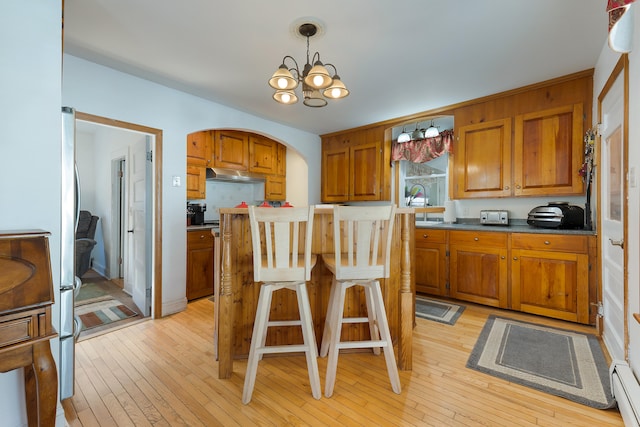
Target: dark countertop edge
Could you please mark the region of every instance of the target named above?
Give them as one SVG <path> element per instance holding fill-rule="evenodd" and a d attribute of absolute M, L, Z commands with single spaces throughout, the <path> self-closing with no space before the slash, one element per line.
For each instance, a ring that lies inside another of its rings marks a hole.
<path fill-rule="evenodd" d="M 516 220 L 510 222 L 509 226 L 495 225 L 486 225 L 480 224 L 478 220 L 463 221 L 456 223 L 450 223 L 430 224 L 420 225 L 416 224 L 416 229 L 438 229 L 468 231 L 510 232 L 515 233 L 553 234 L 580 235 L 597 235 L 597 232 L 593 230 L 577 229 L 568 229 L 546 228 L 534 227 L 527 224 L 525 220 L 520 221 Z"/>

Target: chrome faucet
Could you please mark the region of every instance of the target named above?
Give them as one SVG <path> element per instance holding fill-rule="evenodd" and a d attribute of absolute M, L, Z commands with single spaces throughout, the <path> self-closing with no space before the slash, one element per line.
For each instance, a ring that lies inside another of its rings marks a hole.
<path fill-rule="evenodd" d="M 419 183 L 416 183 L 410 187 L 409 192 L 410 196 L 413 192 L 414 187 L 418 187 L 422 189 L 423 199 L 423 207 L 427 207 L 427 194 L 426 189 L 424 185 Z M 427 213 L 423 211 L 423 220 L 427 220 Z M 411 195 L 410 197 L 409 206 L 411 206 L 412 205 L 411 200 Z M 417 214 L 416 217 L 417 219 Z"/>

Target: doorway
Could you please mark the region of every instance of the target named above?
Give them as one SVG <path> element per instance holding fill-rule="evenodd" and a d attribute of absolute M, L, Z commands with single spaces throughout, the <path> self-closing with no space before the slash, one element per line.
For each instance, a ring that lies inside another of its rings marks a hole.
<path fill-rule="evenodd" d="M 628 254 L 624 244 L 627 240 L 628 192 L 627 183 L 628 145 L 628 86 L 627 57 L 623 54 L 598 98 L 598 116 L 600 140 L 599 155 L 600 170 L 599 191 L 599 245 L 601 264 L 601 288 L 598 300 L 602 303 L 602 318 L 601 331 L 603 340 L 613 360 L 627 360 L 628 336 L 627 305 L 628 286 L 627 279 L 628 266 L 627 262 Z"/>
<path fill-rule="evenodd" d="M 137 264 L 145 266 L 147 279 L 145 285 L 149 287 L 149 292 L 143 291 L 144 296 L 148 299 L 148 314 L 153 318 L 162 318 L 162 273 L 161 269 L 162 247 L 162 218 L 161 205 L 162 183 L 162 130 L 115 120 L 76 111 L 76 120 L 90 124 L 105 126 L 132 133 L 144 135 L 145 144 L 143 151 L 148 151 L 152 154 L 143 153 L 152 166 L 145 171 L 144 188 L 136 187 L 137 199 L 141 201 L 140 196 L 144 192 L 144 208 L 148 213 L 149 221 L 141 222 L 138 214 L 138 227 L 142 227 L 144 238 L 136 243 L 136 247 L 143 246 L 150 256 L 146 258 L 150 261 Z M 133 193 L 130 187 L 118 192 L 125 195 L 117 205 L 110 200 L 112 214 L 112 218 L 119 218 L 117 226 L 121 230 L 117 244 L 122 246 L 122 250 L 110 250 L 111 254 L 118 253 L 123 262 L 110 265 L 122 265 L 122 270 L 116 269 L 117 275 L 127 276 L 127 240 L 123 235 L 130 230 L 124 230 L 128 225 L 125 220 L 127 216 L 127 194 Z M 116 169 L 124 168 L 126 164 L 126 156 L 122 156 L 112 153 L 112 158 L 115 162 Z M 126 178 L 121 181 L 114 180 L 112 185 L 126 186 Z M 138 155 L 128 159 L 133 164 L 141 162 Z"/>

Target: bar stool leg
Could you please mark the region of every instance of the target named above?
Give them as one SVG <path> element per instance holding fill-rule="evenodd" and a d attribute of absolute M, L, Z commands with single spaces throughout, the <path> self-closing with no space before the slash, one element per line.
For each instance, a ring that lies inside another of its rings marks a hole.
<path fill-rule="evenodd" d="M 371 341 L 380 339 L 380 335 L 378 327 L 376 305 L 375 305 L 373 293 L 371 287 L 371 283 L 366 283 L 368 284 L 363 284 L 366 300 L 367 313 L 370 332 L 370 337 Z M 373 353 L 376 355 L 380 355 L 380 347 L 372 347 Z"/>
<path fill-rule="evenodd" d="M 296 285 L 296 290 L 303 338 L 306 349 L 305 354 L 306 354 L 308 373 L 314 399 L 320 399 L 322 394 L 321 390 L 317 360 L 317 345 L 312 323 L 311 310 L 305 282 L 301 284 Z"/>
<path fill-rule="evenodd" d="M 380 285 L 378 281 L 372 283 L 374 298 L 375 309 L 377 313 L 378 325 L 382 340 L 386 342 L 386 346 L 383 347 L 386 365 L 393 391 L 397 394 L 401 394 L 401 385 L 398 373 L 393 347 L 393 343 L 391 337 L 385 310 Z"/>
<path fill-rule="evenodd" d="M 248 359 L 243 391 L 243 404 L 248 404 L 251 399 L 257 371 L 258 363 L 262 357 L 260 350 L 264 348 L 264 343 L 266 338 L 267 328 L 272 290 L 272 286 L 267 284 L 263 284 L 260 289 L 256 317 L 255 316 L 254 326 Z"/>
<path fill-rule="evenodd" d="M 330 343 L 333 332 L 333 328 L 336 326 L 332 322 L 334 318 L 337 305 L 336 296 L 338 292 L 338 289 L 341 285 L 336 281 L 334 276 L 332 280 L 332 285 L 331 285 L 326 317 L 324 325 L 324 329 L 322 337 L 320 352 L 320 357 L 326 357 L 328 353 Z"/>
<path fill-rule="evenodd" d="M 336 293 L 332 313 L 332 317 L 328 320 L 331 324 L 331 334 L 329 346 L 325 383 L 325 396 L 330 397 L 332 396 L 335 383 L 338 359 L 343 316 L 343 310 L 346 290 L 345 285 L 337 282 L 335 291 Z"/>

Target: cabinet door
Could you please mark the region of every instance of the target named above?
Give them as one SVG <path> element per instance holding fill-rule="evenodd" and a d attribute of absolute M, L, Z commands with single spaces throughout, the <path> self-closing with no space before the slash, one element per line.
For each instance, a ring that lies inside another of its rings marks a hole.
<path fill-rule="evenodd" d="M 560 319 L 588 324 L 589 320 L 588 282 L 589 278 L 588 255 L 572 253 L 517 249 L 513 249 L 511 267 L 512 309 Z"/>
<path fill-rule="evenodd" d="M 515 121 L 514 156 L 514 192 L 515 196 L 550 195 L 582 195 L 584 191 L 583 181 L 578 173 L 582 165 L 583 108 L 581 103 L 568 106 L 516 116 Z"/>
<path fill-rule="evenodd" d="M 357 201 L 367 201 L 380 200 L 381 188 L 381 162 L 382 156 L 381 143 L 377 141 L 375 142 L 354 146 L 350 148 L 349 172 L 350 184 L 350 200 Z"/>
<path fill-rule="evenodd" d="M 321 189 L 322 197 L 322 201 L 328 203 L 343 202 L 349 200 L 349 147 L 334 148 L 336 149 L 323 150 L 322 157 L 322 185 Z"/>
<path fill-rule="evenodd" d="M 265 182 L 265 199 L 275 201 L 282 201 L 286 200 L 286 178 L 282 176 L 268 175 Z"/>
<path fill-rule="evenodd" d="M 211 131 L 201 131 L 199 132 L 192 133 L 187 136 L 187 164 L 195 166 L 205 166 L 209 165 L 211 156 L 210 148 L 211 146 Z"/>
<path fill-rule="evenodd" d="M 432 295 L 447 296 L 446 247 L 446 234 L 445 230 L 415 229 L 415 275 L 416 291 Z"/>
<path fill-rule="evenodd" d="M 286 153 L 287 147 L 282 144 L 276 143 L 276 148 L 277 158 L 275 174 L 279 176 L 286 176 Z"/>
<path fill-rule="evenodd" d="M 454 198 L 476 198 L 505 197 L 511 195 L 511 118 L 459 127 L 458 132 L 459 140 L 453 155 L 453 190 Z"/>
<path fill-rule="evenodd" d="M 186 168 L 186 183 L 187 199 L 204 199 L 206 196 L 206 168 L 202 166 L 194 166 L 188 164 Z"/>
<path fill-rule="evenodd" d="M 244 171 L 248 170 L 249 162 L 249 141 L 247 133 L 236 131 L 215 131 L 215 138 L 212 149 L 213 157 L 213 166 L 218 167 Z"/>
<path fill-rule="evenodd" d="M 449 239 L 450 245 L 450 297 L 496 307 L 507 308 L 508 304 L 508 286 L 507 233 L 497 232 L 455 232 L 451 231 Z"/>
<path fill-rule="evenodd" d="M 206 229 L 197 231 L 189 231 L 187 234 L 187 280 L 186 289 L 187 299 L 191 300 L 213 294 L 214 266 L 214 241 L 210 230 Z"/>
<path fill-rule="evenodd" d="M 275 174 L 277 169 L 278 159 L 277 143 L 269 139 L 259 136 L 251 135 L 249 138 L 249 171 L 267 174 Z"/>

